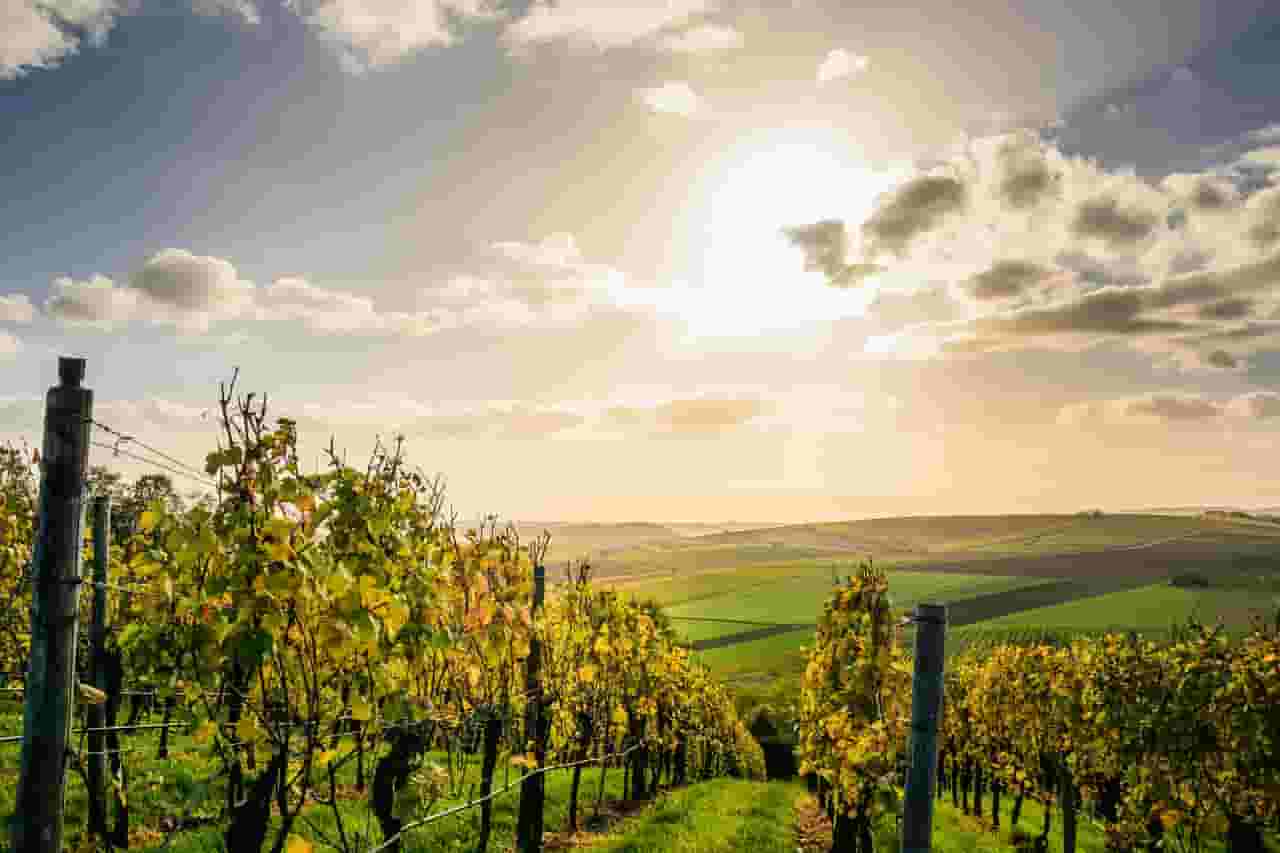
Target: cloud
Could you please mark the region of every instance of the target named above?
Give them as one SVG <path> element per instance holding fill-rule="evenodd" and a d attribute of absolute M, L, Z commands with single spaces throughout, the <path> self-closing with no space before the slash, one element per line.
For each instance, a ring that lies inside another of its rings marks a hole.
<path fill-rule="evenodd" d="M 1227 412 L 1228 406 L 1198 394 L 1160 391 L 1137 396 L 1106 400 L 1095 400 L 1068 405 L 1059 410 L 1058 423 L 1073 426 L 1111 424 L 1186 424 L 1201 423 L 1219 418 Z"/>
<path fill-rule="evenodd" d="M 1020 296 L 1034 286 L 1042 282 L 1051 275 L 1051 271 L 1037 264 L 1016 260 L 1002 260 L 997 262 L 987 270 L 970 278 L 966 284 L 966 289 L 973 298 L 982 301 L 1006 299 Z"/>
<path fill-rule="evenodd" d="M 1208 352 L 1204 357 L 1204 363 L 1208 366 L 1221 369 L 1234 369 L 1240 365 L 1240 360 L 1230 353 L 1224 350 L 1219 349 Z"/>
<path fill-rule="evenodd" d="M 1116 198 L 1099 198 L 1087 201 L 1078 208 L 1071 224 L 1072 232 L 1080 237 L 1102 240 L 1110 249 L 1131 245 L 1149 236 L 1154 230 L 1160 218 L 1153 212 L 1135 209 L 1122 209 Z"/>
<path fill-rule="evenodd" d="M 816 81 L 820 85 L 840 79 L 856 75 L 866 70 L 870 62 L 868 57 L 856 54 L 842 48 L 837 48 L 828 52 L 818 68 L 816 74 Z"/>
<path fill-rule="evenodd" d="M 741 32 L 731 27 L 709 24 L 704 24 L 682 32 L 665 36 L 660 42 L 660 46 L 665 50 L 678 53 L 700 53 L 733 49 L 744 46 L 744 38 Z"/>
<path fill-rule="evenodd" d="M 1053 142 L 1026 131 L 968 140 L 945 160 L 921 165 L 913 178 L 879 197 L 860 226 L 829 219 L 783 230 L 804 253 L 804 265 L 834 278 L 849 265 L 877 262 L 879 285 L 900 293 L 932 290 L 940 282 L 970 299 L 958 316 L 927 319 L 865 344 L 884 356 L 909 352 L 926 357 L 1027 349 L 1077 351 L 1111 342 L 1160 360 L 1172 358 L 1185 366 L 1235 366 L 1280 344 L 1280 186 L 1237 164 L 1150 181 L 1128 170 L 1108 170 L 1094 160 L 1064 155 Z"/>
<path fill-rule="evenodd" d="M 692 118 L 705 109 L 705 103 L 686 81 L 668 81 L 657 87 L 640 89 L 637 96 L 655 112 L 670 113 Z"/>
<path fill-rule="evenodd" d="M 786 227 L 782 233 L 805 254 L 805 270 L 822 272 L 832 287 L 848 287 L 884 269 L 876 264 L 848 264 L 845 259 L 848 252 L 848 236 L 844 222 L 837 220 L 825 220 L 809 225 Z"/>
<path fill-rule="evenodd" d="M 299 322 L 313 332 L 413 336 L 428 335 L 449 324 L 452 318 L 438 312 L 390 312 L 377 310 L 370 299 L 339 290 L 321 288 L 301 278 L 282 278 L 262 289 L 243 279 L 229 260 L 195 255 L 182 249 L 166 249 L 151 256 L 125 285 L 99 274 L 83 281 L 64 277 L 55 279 L 44 307 L 47 314 L 65 326 L 108 330 L 137 319 L 156 325 L 171 325 L 191 334 L 208 334 L 214 325 L 230 320 L 285 321 Z"/>
<path fill-rule="evenodd" d="M 420 418 L 406 426 L 409 435 L 429 435 L 446 438 L 540 439 L 547 438 L 572 429 L 585 421 L 585 417 L 575 412 L 553 407 L 542 407 L 517 404 L 505 406 L 494 406 L 471 412 L 436 414 Z"/>
<path fill-rule="evenodd" d="M 0 322 L 6 322 L 20 324 L 29 324 L 33 322 L 34 316 L 34 308 L 28 296 L 24 294 L 12 294 L 0 296 Z"/>
<path fill-rule="evenodd" d="M 665 0 L 661 2 L 646 2 L 634 0 L 557 0 L 553 3 L 542 0 L 533 4 L 527 13 L 508 27 L 505 36 L 509 43 L 519 45 L 565 39 L 584 42 L 603 49 L 622 47 L 656 35 L 662 31 L 682 24 L 696 16 L 714 12 L 719 3 L 714 0 Z"/>
<path fill-rule="evenodd" d="M 1021 210 L 1033 207 L 1060 190 L 1061 173 L 1053 169 L 1045 157 L 1043 147 L 1029 134 L 1017 134 L 998 149 L 996 156 L 999 173 L 997 196 L 1009 209 Z"/>
<path fill-rule="evenodd" d="M 947 217 L 963 209 L 968 193 L 964 183 L 954 177 L 933 175 L 914 178 L 892 192 L 887 200 L 862 225 L 863 236 L 870 241 L 870 255 L 888 251 L 902 256 L 918 236 L 935 228 Z"/>
<path fill-rule="evenodd" d="M 51 68 L 77 51 L 85 41 L 95 45 L 101 44 L 112 27 L 119 9 L 117 0 L 4 0 L 0 5 L 0 79 L 12 79 L 34 70 Z"/>
<path fill-rule="evenodd" d="M 254 26 L 261 24 L 261 14 L 254 0 L 191 0 L 192 9 L 197 14 L 211 17 L 224 15 L 237 18 L 249 25 Z"/>
<path fill-rule="evenodd" d="M 584 259 L 573 235 L 569 233 L 560 232 L 548 236 L 536 243 L 527 243 L 516 241 L 501 241 L 493 244 L 493 248 L 512 260 L 533 266 L 550 268 L 556 270 L 577 270 L 583 265 Z"/>
<path fill-rule="evenodd" d="M 1066 425 L 1183 424 L 1191 425 L 1209 423 L 1225 418 L 1253 421 L 1269 420 L 1280 416 L 1280 393 L 1265 391 L 1248 392 L 1220 401 L 1202 394 L 1165 391 L 1159 391 L 1136 396 L 1102 400 L 1094 400 L 1068 405 L 1059 410 L 1058 423 Z"/>
<path fill-rule="evenodd" d="M 602 422 L 605 427 L 611 426 L 628 431 L 638 431 L 657 436 L 680 437 L 713 437 L 743 426 L 772 412 L 774 407 L 766 401 L 752 397 L 705 396 L 700 398 L 674 399 L 650 406 L 611 406 L 603 412 Z"/>
<path fill-rule="evenodd" d="M 1202 305 L 1198 310 L 1199 316 L 1205 319 L 1214 320 L 1237 320 L 1249 317 L 1255 304 L 1254 300 L 1239 298 L 1230 298 Z"/>
<path fill-rule="evenodd" d="M 167 427 L 186 428 L 217 424 L 213 406 L 194 406 L 160 397 L 151 397 L 138 400 L 98 401 L 95 405 L 95 414 L 111 426 L 127 430 L 134 427 L 148 425 Z"/>
<path fill-rule="evenodd" d="M 1139 417 L 1148 417 L 1163 421 L 1198 421 L 1220 416 L 1223 412 L 1223 407 L 1212 401 L 1196 395 L 1187 394 L 1155 393 L 1126 402 L 1124 406 L 1125 415 Z"/>
<path fill-rule="evenodd" d="M 130 288 L 117 286 L 113 279 L 100 275 L 96 275 L 86 280 L 77 280 L 67 277 L 56 278 L 52 284 L 52 291 L 43 308 L 47 314 L 66 326 L 85 326 L 108 330 L 133 318 L 138 308 L 139 294 Z"/>
<path fill-rule="evenodd" d="M 301 16 L 326 39 L 338 48 L 345 68 L 354 73 L 388 67 L 426 48 L 452 45 L 456 40 L 450 28 L 450 18 L 469 19 L 491 17 L 490 4 L 483 0 L 422 0 L 416 3 L 405 0 L 286 0 L 286 4 Z"/>
<path fill-rule="evenodd" d="M 240 314 L 251 307 L 254 297 L 253 283 L 240 279 L 235 267 L 230 262 L 220 258 L 196 255 L 183 249 L 166 249 L 150 257 L 131 279 L 131 286 L 143 299 L 155 322 L 170 323 L 190 331 L 207 331 L 211 322 Z"/>
<path fill-rule="evenodd" d="M 313 331 L 321 333 L 346 333 L 403 336 L 423 336 L 431 334 L 450 323 L 442 312 L 379 312 L 371 299 L 343 291 L 320 288 L 301 278 L 280 278 L 257 295 L 258 318 L 264 320 L 288 320 L 300 322 Z"/>

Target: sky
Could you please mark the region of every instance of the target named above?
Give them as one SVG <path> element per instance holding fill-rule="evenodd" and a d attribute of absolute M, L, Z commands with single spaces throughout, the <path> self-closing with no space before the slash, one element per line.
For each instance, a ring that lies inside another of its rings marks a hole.
<path fill-rule="evenodd" d="M 721 0 L 0 0 L 0 441 L 40 445 L 44 395 L 61 356 L 85 357 L 98 420 L 198 469 L 215 446 L 218 382 L 266 394 L 272 415 L 297 420 L 304 459 L 319 467 L 331 437 L 352 463 L 401 434 L 409 462 L 443 478 L 455 510 L 519 520 L 818 522 L 871 515 L 1052 512 L 1203 504 L 1280 505 L 1280 86 L 1280 1 L 974 0 L 968 3 Z M 90 460 L 134 475 L 155 469 L 96 445 Z"/>

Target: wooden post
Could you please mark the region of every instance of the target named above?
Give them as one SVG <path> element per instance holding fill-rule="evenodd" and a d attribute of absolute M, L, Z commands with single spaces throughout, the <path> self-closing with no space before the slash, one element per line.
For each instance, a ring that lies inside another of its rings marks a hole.
<path fill-rule="evenodd" d="M 10 823 L 13 853 L 61 853 L 67 752 L 77 679 L 75 664 L 86 474 L 92 411 L 92 391 L 81 386 L 85 370 L 85 359 L 60 357 L 58 367 L 60 384 L 47 392 L 43 445 L 38 532 L 34 545 L 32 572 L 31 640 L 25 696 L 24 733 L 15 811 Z"/>
<path fill-rule="evenodd" d="M 530 638 L 530 650 L 526 671 L 526 740 L 529 741 L 540 769 L 545 755 L 545 713 L 541 674 L 541 641 L 535 630 Z M 543 837 L 543 815 L 545 795 L 545 774 L 539 773 L 522 781 L 517 827 L 516 849 L 521 853 L 541 853 Z M 534 566 L 534 588 L 531 616 L 536 620 L 542 608 L 545 595 L 545 568 L 539 560 Z"/>
<path fill-rule="evenodd" d="M 917 625 L 912 696 L 912 725 L 910 737 L 908 778 L 906 786 L 901 841 L 901 853 L 928 853 L 931 847 L 931 827 L 937 764 L 937 743 L 944 678 L 944 649 L 947 616 L 945 605 L 921 604 L 916 607 L 915 621 Z"/>
<path fill-rule="evenodd" d="M 92 502 L 93 518 L 93 606 L 90 638 L 91 658 L 90 683 L 105 694 L 108 689 L 106 667 L 106 635 L 107 583 L 109 562 L 111 499 L 109 494 L 95 495 Z M 105 778 L 104 770 L 105 762 L 106 738 L 104 732 L 92 730 L 106 728 L 106 705 L 92 703 L 88 708 L 88 764 L 87 773 L 90 829 L 105 846 L 108 837 Z"/>

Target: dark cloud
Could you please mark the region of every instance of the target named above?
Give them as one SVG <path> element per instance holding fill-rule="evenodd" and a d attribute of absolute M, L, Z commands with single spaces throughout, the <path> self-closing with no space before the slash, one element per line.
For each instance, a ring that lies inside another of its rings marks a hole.
<path fill-rule="evenodd" d="M 1155 309 L 1171 308 L 1181 305 L 1211 303 L 1270 289 L 1280 285 L 1280 252 L 1263 259 L 1220 271 L 1202 272 L 1170 279 L 1148 292 L 1146 297 L 1148 307 Z"/>
<path fill-rule="evenodd" d="M 911 180 L 895 191 L 862 226 L 863 233 L 868 239 L 874 253 L 886 251 L 901 255 L 918 236 L 935 228 L 949 215 L 963 209 L 968 195 L 965 184 L 955 178 L 944 176 L 926 176 Z"/>
<path fill-rule="evenodd" d="M 1082 281 L 1088 284 L 1102 286 L 1108 285 L 1125 286 L 1134 286 L 1148 283 L 1150 279 L 1136 272 L 1125 272 L 1116 270 L 1100 260 L 1080 251 L 1065 251 L 1059 253 L 1054 260 L 1058 266 L 1076 273 Z"/>
<path fill-rule="evenodd" d="M 989 269 L 970 278 L 966 284 L 966 289 L 975 299 L 983 301 L 1005 299 L 1021 295 L 1030 288 L 1041 282 L 1050 275 L 1050 270 L 1036 264 L 1018 260 L 1001 260 L 992 265 Z"/>
<path fill-rule="evenodd" d="M 1101 198 L 1088 201 L 1080 205 L 1071 224 L 1071 230 L 1076 236 L 1102 240 L 1110 249 L 1119 249 L 1141 241 L 1152 233 L 1160 220 L 1153 212 L 1137 209 L 1123 210 L 1115 198 Z"/>
<path fill-rule="evenodd" d="M 1199 396 L 1172 394 L 1154 394 L 1129 401 L 1124 405 L 1124 413 L 1130 415 L 1154 417 L 1168 421 L 1197 421 L 1219 417 L 1223 412 L 1223 408 L 1218 404 Z"/>
<path fill-rule="evenodd" d="M 1026 209 L 1037 205 L 1042 199 L 1059 194 L 1061 183 L 1061 174 L 1051 169 L 1040 148 L 1024 141 L 1005 144 L 997 153 L 997 159 L 1000 169 L 1000 178 L 996 195 L 1007 207 L 1017 210 Z"/>
<path fill-rule="evenodd" d="M 980 318 L 971 325 L 982 335 L 998 337 L 1016 337 L 1084 333 L 1131 335 L 1184 330 L 1186 326 L 1180 322 L 1148 319 L 1140 316 L 1145 306 L 1142 292 L 1132 288 L 1105 287 L 1074 299 L 1043 307 L 1029 308 L 1004 314 Z"/>
<path fill-rule="evenodd" d="M 884 270 L 881 266 L 874 264 L 846 264 L 845 259 L 848 252 L 848 235 L 845 224 L 838 220 L 824 220 L 808 225 L 796 226 L 783 228 L 784 235 L 805 253 L 805 270 L 821 271 L 827 278 L 829 284 L 836 287 L 847 287 L 856 284 L 868 276 Z"/>
<path fill-rule="evenodd" d="M 1201 318 L 1212 320 L 1239 320 L 1249 316 L 1255 303 L 1251 299 L 1233 298 L 1218 301 L 1201 306 L 1198 313 Z"/>
<path fill-rule="evenodd" d="M 1195 209 L 1203 211 L 1214 211 L 1224 209 L 1235 203 L 1236 197 L 1228 183 L 1224 181 L 1211 179 L 1206 177 L 1197 181 L 1189 200 L 1191 204 Z"/>
<path fill-rule="evenodd" d="M 1238 359 L 1230 353 L 1224 350 L 1218 349 L 1210 352 L 1204 356 L 1204 362 L 1210 366 L 1223 369 L 1235 369 L 1240 363 Z"/>

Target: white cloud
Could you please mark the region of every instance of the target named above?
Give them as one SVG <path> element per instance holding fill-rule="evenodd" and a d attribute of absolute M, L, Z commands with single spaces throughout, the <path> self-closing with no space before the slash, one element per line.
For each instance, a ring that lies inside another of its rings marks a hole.
<path fill-rule="evenodd" d="M 682 53 L 699 53 L 732 49 L 744 46 L 743 33 L 731 27 L 706 24 L 678 33 L 669 35 L 663 38 L 659 45 L 668 51 Z"/>
<path fill-rule="evenodd" d="M 30 324 L 34 318 L 34 308 L 28 297 L 24 294 L 13 294 L 0 297 L 0 322 L 7 322 L 21 324 Z"/>
<path fill-rule="evenodd" d="M 356 0 L 286 0 L 288 6 L 296 11 L 339 49 L 345 68 L 356 73 L 390 66 L 425 48 L 451 45 L 455 39 L 448 27 L 449 13 L 466 18 L 488 17 L 491 13 L 485 0 Z"/>
<path fill-rule="evenodd" d="M 506 36 L 509 42 L 523 44 L 568 39 L 587 42 L 601 48 L 621 47 L 655 35 L 667 28 L 681 24 L 693 17 L 715 11 L 718 0 L 590 0 L 559 0 L 553 4 L 540 1 L 524 16 L 509 26 Z"/>
<path fill-rule="evenodd" d="M 692 118 L 704 109 L 704 102 L 686 81 L 670 81 L 658 87 L 640 89 L 638 95 L 653 111 L 680 115 Z"/>
<path fill-rule="evenodd" d="M 91 44 L 100 44 L 113 25 L 118 9 L 117 0 L 3 0 L 0 4 L 0 79 L 14 78 L 32 70 L 52 67 L 79 49 L 85 36 Z"/>
<path fill-rule="evenodd" d="M 131 286 L 140 296 L 152 322 L 174 325 L 187 331 L 205 332 L 214 321 L 237 316 L 251 308 L 254 297 L 253 283 L 241 279 L 232 263 L 220 258 L 195 255 L 187 250 L 170 248 L 154 254 L 131 279 Z"/>
<path fill-rule="evenodd" d="M 572 234 L 560 232 L 548 236 L 538 243 L 532 244 L 513 241 L 504 241 L 495 243 L 494 248 L 513 260 L 535 266 L 544 266 L 559 269 L 577 269 L 583 264 L 583 257 Z"/>
<path fill-rule="evenodd" d="M 119 286 L 109 277 L 96 275 L 86 280 L 77 280 L 67 277 L 56 278 L 52 283 L 52 291 L 44 306 L 45 312 L 61 323 L 68 326 L 85 326 L 108 330 L 133 318 L 138 308 L 139 294 L 130 288 Z"/>
<path fill-rule="evenodd" d="M 257 317 L 261 320 L 281 319 L 300 322 L 313 331 L 321 333 L 345 332 L 385 335 L 423 336 L 438 330 L 444 324 L 438 315 L 427 313 L 379 312 L 371 299 L 343 291 L 320 288 L 303 279 L 290 277 L 277 280 L 257 294 Z"/>
<path fill-rule="evenodd" d="M 261 14 L 254 0 L 191 0 L 192 9 L 197 14 L 209 16 L 225 15 L 238 18 L 248 25 L 255 26 L 261 24 Z"/>
<path fill-rule="evenodd" d="M 842 48 L 838 48 L 830 51 L 819 65 L 816 75 L 817 83 L 822 84 L 861 73 L 869 67 L 869 58 L 865 56 L 856 54 Z"/>

